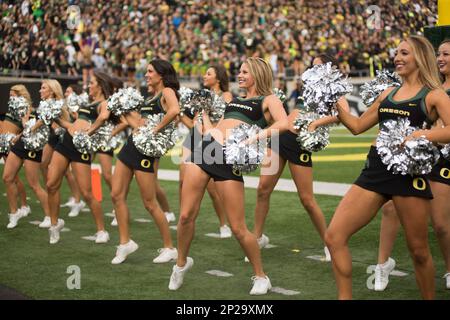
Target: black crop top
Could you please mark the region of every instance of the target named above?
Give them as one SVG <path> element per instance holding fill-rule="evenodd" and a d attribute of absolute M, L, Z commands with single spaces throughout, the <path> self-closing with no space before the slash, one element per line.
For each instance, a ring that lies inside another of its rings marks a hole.
<path fill-rule="evenodd" d="M 81 119 L 86 120 L 90 122 L 94 122 L 97 119 L 98 115 L 98 107 L 100 104 L 100 102 L 95 102 L 83 107 L 78 110 L 78 118 Z"/>
<path fill-rule="evenodd" d="M 237 119 L 249 124 L 257 124 L 260 128 L 264 128 L 268 126 L 267 122 L 264 116 L 263 107 L 262 107 L 265 96 L 261 96 L 259 97 L 249 98 L 247 99 L 236 97 L 226 106 L 224 115 L 224 119 Z"/>
<path fill-rule="evenodd" d="M 165 111 L 162 107 L 161 103 L 161 99 L 162 93 L 159 93 L 158 95 L 148 99 L 144 102 L 144 106 L 141 109 L 141 115 L 145 117 L 145 116 L 163 113 L 165 113 Z"/>
<path fill-rule="evenodd" d="M 430 91 L 430 89 L 423 87 L 413 98 L 400 101 L 394 101 L 393 97 L 398 91 L 401 88 L 399 87 L 390 92 L 388 96 L 382 101 L 378 109 L 379 123 L 381 127 L 386 120 L 395 119 L 402 117 L 406 117 L 410 121 L 410 125 L 414 127 L 422 128 L 424 124 L 429 122 L 425 101 L 425 97 Z"/>

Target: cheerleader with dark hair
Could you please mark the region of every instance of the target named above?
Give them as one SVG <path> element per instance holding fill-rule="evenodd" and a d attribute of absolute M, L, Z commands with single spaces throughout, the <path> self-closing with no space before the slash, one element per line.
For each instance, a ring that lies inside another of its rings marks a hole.
<path fill-rule="evenodd" d="M 144 155 L 138 151 L 130 135 L 118 156 L 113 177 L 112 190 L 111 195 L 119 228 L 120 244 L 117 249 L 116 255 L 110 263 L 119 264 L 126 260 L 127 256 L 138 249 L 138 245 L 129 236 L 129 211 L 126 201 L 131 180 L 135 176 L 145 208 L 149 211 L 157 225 L 163 241 L 163 248 L 159 249 L 159 254 L 152 262 L 157 263 L 164 263 L 177 259 L 177 250 L 173 246 L 168 222 L 158 203 L 156 196 L 157 180 L 156 176 L 158 159 Z M 164 113 L 164 117 L 159 125 L 153 129 L 157 132 L 174 121 L 179 112 L 178 97 L 179 84 L 175 70 L 169 62 L 156 58 L 149 63 L 146 74 L 147 84 L 154 97 L 141 108 L 140 112 L 131 112 L 121 117 L 135 130 L 145 124 L 145 117 L 149 115 Z"/>
<path fill-rule="evenodd" d="M 178 241 L 178 258 L 171 275 L 169 285 L 169 290 L 177 290 L 182 286 L 186 272 L 193 266 L 193 259 L 187 256 L 194 236 L 195 222 L 198 215 L 201 201 L 208 183 L 213 178 L 233 233 L 241 246 L 253 267 L 254 273 L 251 295 L 259 295 L 266 294 L 271 288 L 271 282 L 264 272 L 261 260 L 260 252 L 255 235 L 248 230 L 245 221 L 245 205 L 244 186 L 242 174 L 239 170 L 235 170 L 231 164 L 224 163 L 225 156 L 223 149 L 223 145 L 231 130 L 243 123 L 259 126 L 262 130 L 254 139 L 269 137 L 276 132 L 282 132 L 288 129 L 287 118 L 281 102 L 272 92 L 273 84 L 273 73 L 268 63 L 261 58 L 249 58 L 242 64 L 238 78 L 240 88 L 245 89 L 247 94 L 246 98 L 235 97 L 226 107 L 224 116 L 217 126 L 213 127 L 207 114 L 203 113 L 204 135 L 201 148 L 196 149 L 185 169 L 181 200 L 180 217 L 177 229 Z"/>
<path fill-rule="evenodd" d="M 112 90 L 109 76 L 101 72 L 95 72 L 89 85 L 89 95 L 94 102 L 78 110 L 78 118 L 72 123 L 59 119 L 57 120 L 58 124 L 67 129 L 62 142 L 58 144 L 52 157 L 50 167 L 47 183 L 48 199 L 51 216 L 51 227 L 49 228 L 50 244 L 56 244 L 60 239 L 60 232 L 64 225 L 64 220 L 59 219 L 60 203 L 60 189 L 63 178 L 70 164 L 83 197 L 90 209 L 94 217 L 97 228 L 96 238 L 95 243 L 105 243 L 109 241 L 109 234 L 105 230 L 101 203 L 95 199 L 92 193 L 91 178 L 91 167 L 92 155 L 87 153 L 82 153 L 77 150 L 73 143 L 73 135 L 78 131 L 95 131 L 93 128 L 95 123 L 97 129 L 103 122 L 107 120 L 109 115 L 105 117 L 107 103 L 106 100 L 111 94 Z"/>
<path fill-rule="evenodd" d="M 226 69 L 221 65 L 212 65 L 207 70 L 203 78 L 203 83 L 204 87 L 212 91 L 216 94 L 222 97 L 225 103 L 229 103 L 233 97 L 229 89 L 229 79 Z M 203 128 L 200 124 L 196 124 L 197 120 L 197 115 L 193 116 L 190 112 L 186 112 L 181 118 L 181 121 L 190 129 L 190 133 L 186 138 L 183 144 L 183 152 L 182 157 L 184 161 L 189 159 L 194 149 L 195 148 L 201 146 Z M 233 236 L 230 228 L 226 223 L 226 214 L 213 179 L 210 179 L 207 186 L 207 190 L 210 197 L 219 220 L 220 225 L 219 232 L 220 238 L 229 238 Z M 186 167 L 185 163 L 181 161 L 180 168 L 180 200 L 184 178 L 184 174 Z"/>

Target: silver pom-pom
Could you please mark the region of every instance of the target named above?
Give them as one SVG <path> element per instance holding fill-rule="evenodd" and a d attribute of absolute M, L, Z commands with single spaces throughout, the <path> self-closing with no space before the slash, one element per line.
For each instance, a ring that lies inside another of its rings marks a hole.
<path fill-rule="evenodd" d="M 107 148 L 110 149 L 114 150 L 124 143 L 126 138 L 124 136 L 122 132 L 121 132 L 117 134 L 116 134 L 109 139 Z"/>
<path fill-rule="evenodd" d="M 294 128 L 299 131 L 296 140 L 300 145 L 302 149 L 312 152 L 322 151 L 330 142 L 330 133 L 329 126 L 321 126 L 317 127 L 314 131 L 310 132 L 308 129 L 309 125 L 314 121 L 320 118 L 319 114 L 311 113 L 300 112 L 294 122 Z"/>
<path fill-rule="evenodd" d="M 397 74 L 389 72 L 387 69 L 382 71 L 377 71 L 376 77 L 372 80 L 362 85 L 360 94 L 363 100 L 363 103 L 367 106 L 373 105 L 372 104 L 382 92 L 388 88 L 391 87 L 401 86 L 401 80 Z"/>
<path fill-rule="evenodd" d="M 132 111 L 139 111 L 144 101 L 144 99 L 138 90 L 131 87 L 126 88 L 121 88 L 108 99 L 107 109 L 112 112 L 116 116 L 120 116 L 124 114 L 128 113 Z"/>
<path fill-rule="evenodd" d="M 139 127 L 137 131 L 133 133 L 132 138 L 135 145 L 138 151 L 146 156 L 153 157 L 157 158 L 162 156 L 170 149 L 174 146 L 174 142 L 172 139 L 173 131 L 175 130 L 175 126 L 173 122 L 169 124 L 154 135 L 153 129 L 159 124 L 164 116 L 164 114 L 154 114 L 156 115 L 151 115 L 146 118 L 146 122 L 144 126 Z"/>
<path fill-rule="evenodd" d="M 60 142 L 62 143 L 64 135 L 66 131 L 67 130 L 61 127 L 59 127 L 54 130 L 54 131 L 56 135 L 57 135 Z"/>
<path fill-rule="evenodd" d="M 440 151 L 442 155 L 446 160 L 450 161 L 450 144 L 445 144 L 441 149 Z"/>
<path fill-rule="evenodd" d="M 29 105 L 28 101 L 23 97 L 21 96 L 14 96 L 9 99 L 8 104 L 8 112 L 12 117 L 14 120 L 19 121 L 26 115 L 28 111 Z"/>
<path fill-rule="evenodd" d="M 76 112 L 81 108 L 89 104 L 89 97 L 87 93 L 83 92 L 82 94 L 78 95 L 74 93 L 70 94 L 66 99 L 66 103 L 70 111 L 75 113 Z"/>
<path fill-rule="evenodd" d="M 326 64 L 316 65 L 303 73 L 302 78 L 304 86 L 303 98 L 307 109 L 321 115 L 337 115 L 337 110 L 335 106 L 339 98 L 352 91 L 353 86 L 348 81 L 346 77 L 336 68 L 335 69 L 330 62 Z"/>
<path fill-rule="evenodd" d="M 43 100 L 41 101 L 37 110 L 38 118 L 42 120 L 46 125 L 50 125 L 53 121 L 60 117 L 60 116 L 62 112 L 62 108 L 64 104 L 64 100 L 46 99 L 48 100 Z"/>
<path fill-rule="evenodd" d="M 264 157 L 264 152 L 267 145 L 267 139 L 262 140 L 258 140 L 252 143 L 246 143 L 246 140 L 258 134 L 262 129 L 256 125 L 250 125 L 246 123 L 243 123 L 233 129 L 232 130 L 224 145 L 224 151 L 227 164 L 232 164 L 234 169 L 239 170 L 244 173 L 248 173 L 256 170 L 262 162 Z"/>
<path fill-rule="evenodd" d="M 11 147 L 12 143 L 12 141 L 16 136 L 15 134 L 7 133 L 3 134 L 0 134 L 0 154 L 7 154 L 9 151 Z"/>
<path fill-rule="evenodd" d="M 76 131 L 74 134 L 73 139 L 73 143 L 78 152 L 82 153 L 83 154 L 90 154 L 92 149 L 90 136 L 84 131 Z"/>
<path fill-rule="evenodd" d="M 191 89 L 186 87 L 180 87 L 180 88 L 178 92 L 180 96 L 179 102 L 180 108 L 180 114 L 181 116 L 187 112 L 191 112 L 191 100 L 195 92 Z"/>
<path fill-rule="evenodd" d="M 90 152 L 95 152 L 99 150 L 99 149 L 108 150 L 110 149 L 109 144 L 109 140 L 111 139 L 111 135 L 114 128 L 114 126 L 111 122 L 107 121 L 90 136 L 90 143 L 91 147 Z"/>
<path fill-rule="evenodd" d="M 395 174 L 410 175 L 424 175 L 430 172 L 439 159 L 439 150 L 429 141 L 422 137 L 414 139 L 404 142 L 405 138 L 417 129 L 410 126 L 410 121 L 406 118 L 400 118 L 397 120 L 388 120 L 382 123 L 381 129 L 376 142 L 377 150 L 383 163 L 387 165 L 387 169 L 391 171 Z"/>
<path fill-rule="evenodd" d="M 275 96 L 276 95 L 283 104 L 286 99 L 286 95 L 284 91 L 278 88 L 273 88 L 273 92 Z"/>
<path fill-rule="evenodd" d="M 31 130 L 35 125 L 37 121 L 34 117 L 26 122 L 23 132 L 22 136 L 22 140 L 24 143 L 24 148 L 28 150 L 34 151 L 38 151 L 42 150 L 47 143 L 48 143 L 50 132 L 49 126 L 43 125 L 33 132 Z"/>

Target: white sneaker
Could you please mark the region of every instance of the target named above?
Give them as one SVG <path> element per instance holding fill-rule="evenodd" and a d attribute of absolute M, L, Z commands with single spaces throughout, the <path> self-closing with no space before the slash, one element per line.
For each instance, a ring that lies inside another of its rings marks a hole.
<path fill-rule="evenodd" d="M 331 260 L 331 255 L 328 248 L 325 245 L 324 250 L 325 256 L 325 260 L 326 262 L 330 262 Z"/>
<path fill-rule="evenodd" d="M 111 223 L 111 226 L 118 226 L 118 223 L 116 218 L 114 216 L 114 218 Z"/>
<path fill-rule="evenodd" d="M 101 230 L 103 231 L 98 231 L 96 234 L 96 238 L 95 243 L 100 244 L 107 243 L 110 239 L 109 235 L 107 231 Z"/>
<path fill-rule="evenodd" d="M 80 200 L 80 202 L 76 203 L 75 203 L 71 206 L 71 210 L 68 215 L 70 217 L 74 217 L 78 216 L 81 210 L 85 208 L 86 204 L 84 201 Z"/>
<path fill-rule="evenodd" d="M 65 224 L 63 219 L 58 219 L 58 221 L 57 225 L 53 226 L 52 224 L 49 228 L 50 244 L 56 244 L 60 239 L 60 231 L 63 229 L 64 225 Z"/>
<path fill-rule="evenodd" d="M 176 290 L 180 288 L 183 283 L 185 273 L 190 269 L 191 269 L 194 263 L 193 259 L 191 257 L 187 257 L 187 260 L 185 266 L 181 267 L 177 266 L 176 263 L 173 267 L 173 270 L 170 278 L 169 287 L 168 285 L 169 290 Z"/>
<path fill-rule="evenodd" d="M 257 239 L 258 244 L 260 248 L 261 249 L 266 247 L 269 243 L 269 238 L 265 235 L 263 233 L 261 237 Z"/>
<path fill-rule="evenodd" d="M 68 201 L 65 203 L 60 206 L 62 207 L 72 207 L 75 203 L 75 201 L 74 197 L 70 197 Z"/>
<path fill-rule="evenodd" d="M 176 260 L 178 256 L 177 249 L 175 248 L 160 248 L 162 249 L 158 249 L 158 251 L 160 254 L 154 260 L 153 258 L 153 263 L 157 263 L 157 264 L 161 263 L 165 263 Z"/>
<path fill-rule="evenodd" d="M 16 227 L 18 223 L 18 222 L 23 216 L 22 210 L 21 212 L 19 208 L 16 212 L 17 213 L 10 213 L 9 216 L 9 222 L 7 226 L 8 229 L 11 229 Z"/>
<path fill-rule="evenodd" d="M 176 221 L 176 217 L 174 213 L 172 212 L 165 212 L 165 214 L 166 218 L 169 223 L 171 222 L 175 222 Z"/>
<path fill-rule="evenodd" d="M 224 225 L 220 227 L 220 238 L 231 238 L 232 236 L 232 232 L 229 226 L 228 225 Z"/>
<path fill-rule="evenodd" d="M 384 291 L 386 288 L 389 282 L 389 275 L 394 269 L 396 264 L 394 259 L 390 258 L 388 258 L 388 262 L 387 260 L 384 264 L 377 264 L 375 270 L 375 277 L 374 290 L 377 291 Z"/>
<path fill-rule="evenodd" d="M 445 280 L 446 278 L 446 289 L 450 289 L 450 272 L 446 273 L 443 277 Z"/>
<path fill-rule="evenodd" d="M 253 282 L 253 286 L 250 292 L 250 295 L 262 295 L 267 294 L 268 291 L 272 288 L 270 280 L 267 276 L 263 277 L 259 277 L 255 276 L 251 278 Z"/>
<path fill-rule="evenodd" d="M 31 208 L 27 205 L 28 206 L 23 206 L 19 209 L 22 213 L 23 218 L 24 217 L 27 217 L 31 212 Z"/>
<path fill-rule="evenodd" d="M 120 244 L 117 248 L 116 255 L 111 262 L 113 264 L 119 264 L 126 260 L 127 256 L 132 253 L 136 251 L 139 247 L 134 241 L 130 239 L 128 243 L 121 245 Z"/>
<path fill-rule="evenodd" d="M 46 229 L 50 228 L 51 224 L 51 220 L 49 216 L 45 216 L 44 220 L 39 224 L 39 228 L 48 228 Z"/>

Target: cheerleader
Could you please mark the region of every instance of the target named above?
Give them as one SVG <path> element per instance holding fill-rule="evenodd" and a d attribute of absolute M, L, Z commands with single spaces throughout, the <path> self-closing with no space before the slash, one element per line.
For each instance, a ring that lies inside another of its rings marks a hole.
<path fill-rule="evenodd" d="M 266 294 L 271 288 L 270 280 L 264 272 L 261 260 L 260 251 L 255 235 L 248 230 L 245 221 L 245 209 L 244 186 L 242 174 L 239 170 L 234 170 L 232 165 L 223 163 L 225 156 L 223 150 L 223 143 L 232 129 L 243 123 L 259 125 L 264 130 L 254 139 L 269 137 L 277 130 L 282 132 L 288 129 L 287 117 L 280 100 L 272 93 L 273 83 L 273 76 L 271 68 L 267 62 L 259 58 L 249 58 L 242 64 L 238 78 L 239 87 L 246 90 L 246 98 L 235 97 L 227 106 L 223 118 L 214 129 L 207 114 L 203 114 L 204 134 L 201 149 L 196 149 L 185 169 L 181 200 L 180 217 L 177 228 L 178 242 L 178 258 L 170 278 L 169 289 L 176 290 L 181 287 L 185 274 L 193 265 L 193 259 L 188 256 L 190 246 L 194 236 L 195 223 L 203 195 L 209 181 L 213 178 L 233 233 L 239 242 L 254 269 L 253 286 L 249 294 L 256 295 Z"/>
<path fill-rule="evenodd" d="M 119 228 L 120 244 L 116 252 L 116 256 L 112 259 L 111 264 L 119 264 L 126 260 L 127 256 L 138 249 L 138 245 L 129 236 L 129 211 L 126 201 L 131 181 L 134 175 L 140 190 L 142 199 L 145 207 L 152 216 L 157 225 L 163 241 L 163 248 L 159 249 L 159 254 L 152 262 L 157 263 L 164 263 L 177 259 L 177 250 L 173 246 L 168 222 L 158 203 L 155 190 L 157 184 L 156 171 L 157 159 L 144 155 L 138 151 L 130 134 L 126 143 L 120 151 L 114 172 L 111 195 Z M 145 124 L 145 117 L 149 115 L 164 113 L 164 117 L 159 125 L 153 129 L 155 133 L 171 123 L 179 113 L 177 92 L 179 88 L 179 83 L 173 66 L 165 60 L 155 59 L 150 62 L 147 69 L 146 78 L 149 89 L 153 94 L 153 98 L 142 107 L 140 112 L 130 112 L 122 117 L 134 130 Z"/>
<path fill-rule="evenodd" d="M 59 219 L 60 201 L 60 189 L 63 178 L 70 164 L 73 171 L 82 195 L 89 207 L 94 217 L 97 228 L 96 238 L 95 243 L 105 243 L 109 241 L 109 235 L 104 226 L 103 214 L 100 202 L 95 199 L 92 194 L 91 177 L 91 154 L 81 153 L 76 149 L 73 143 L 73 136 L 75 132 L 90 130 L 90 125 L 99 118 L 103 120 L 103 115 L 100 110 L 106 109 L 106 100 L 112 92 L 111 86 L 108 76 L 101 72 L 94 72 L 89 87 L 89 94 L 93 101 L 93 103 L 78 110 L 78 118 L 72 123 L 59 118 L 57 121 L 59 125 L 67 129 L 62 142 L 57 145 L 51 160 L 47 184 L 49 206 L 51 215 L 51 226 L 49 230 L 50 244 L 56 244 L 60 238 L 60 232 L 64 225 L 64 219 Z"/>
<path fill-rule="evenodd" d="M 434 197 L 431 202 L 431 219 L 435 235 L 436 235 L 444 260 L 446 268 L 446 273 L 444 276 L 446 289 L 450 289 L 450 202 L 448 201 L 450 194 L 450 162 L 441 156 L 439 162 L 433 167 L 432 171 L 428 176 L 432 192 Z M 389 281 L 389 275 L 395 267 L 395 260 L 390 257 L 398 231 L 400 224 L 395 208 L 391 200 L 383 208 L 383 213 L 380 231 L 380 238 L 378 258 L 378 263 L 375 270 L 375 274 L 374 291 L 385 291 Z M 444 78 L 443 88 L 450 97 L 450 40 L 445 40 L 439 47 L 437 57 L 437 63 L 441 74 Z M 441 126 L 441 122 L 439 119 L 436 124 Z"/>
<path fill-rule="evenodd" d="M 28 216 L 31 211 L 30 207 L 27 205 L 25 188 L 22 182 L 16 173 L 14 182 L 10 182 L 7 178 L 5 181 L 5 177 L 9 178 L 4 175 L 4 181 L 7 188 L 7 194 L 9 202 L 10 212 L 11 212 L 9 222 L 6 228 L 14 228 L 20 218 Z M 27 121 L 23 119 L 20 121 L 14 118 L 10 112 L 7 112 L 3 121 L 0 121 L 0 134 L 12 134 L 16 135 L 16 142 L 20 137 L 21 132 L 23 129 L 23 124 Z M 10 97 L 24 97 L 31 108 L 32 103 L 30 95 L 25 86 L 21 85 L 13 85 L 10 90 Z M 6 162 L 8 156 L 8 152 L 0 155 L 0 159 L 2 159 Z M 19 195 L 22 207 L 18 208 L 17 203 L 17 195 Z"/>
<path fill-rule="evenodd" d="M 8 189 L 12 196 L 10 199 L 17 196 L 14 193 L 13 188 L 8 188 L 10 187 L 15 178 L 23 163 L 25 168 L 25 172 L 28 183 L 36 195 L 43 209 L 45 216 L 44 220 L 38 226 L 42 228 L 50 228 L 50 211 L 48 203 L 48 196 L 47 191 L 42 188 L 40 184 L 39 172 L 42 167 L 41 163 L 43 155 L 43 151 L 34 151 L 26 150 L 22 139 L 19 139 L 12 147 L 7 159 L 3 177 Z M 43 80 L 39 93 L 42 100 L 51 99 L 62 99 L 63 95 L 62 88 L 58 81 L 50 79 Z M 38 120 L 36 122 L 35 129 L 44 124 L 42 120 Z M 29 118 L 36 118 L 37 116 L 36 112 L 32 111 L 29 115 Z M 20 218 L 17 216 L 12 216 L 15 217 Z"/>
<path fill-rule="evenodd" d="M 257 201 L 255 209 L 255 218 L 254 233 L 257 237 L 260 248 L 267 246 L 269 242 L 269 238 L 263 234 L 264 223 L 268 213 L 270 204 L 270 197 L 288 161 L 291 175 L 295 183 L 300 200 L 303 206 L 309 215 L 323 242 L 326 229 L 326 221 L 323 213 L 315 199 L 313 192 L 313 175 L 311 153 L 302 149 L 296 140 L 297 132 L 293 127 L 293 123 L 297 117 L 300 110 L 304 108 L 303 103 L 303 99 L 299 95 L 298 102 L 294 109 L 288 116 L 289 126 L 289 130 L 279 136 L 279 142 L 278 146 L 279 150 L 269 149 L 270 160 L 278 169 L 276 173 L 272 175 L 261 175 L 257 191 Z M 310 124 L 309 130 L 314 131 L 317 127 L 339 122 L 337 117 L 328 116 L 317 120 Z M 325 54 L 320 54 L 314 60 L 312 65 L 317 65 L 331 62 L 333 66 L 339 67 L 335 58 Z M 339 99 L 340 104 L 348 111 L 349 107 L 345 97 Z M 327 246 L 324 246 L 325 260 L 330 262 L 331 258 Z"/>
<path fill-rule="evenodd" d="M 435 289 L 433 263 L 428 243 L 428 220 L 431 210 L 430 201 L 432 194 L 427 177 L 394 174 L 383 164 L 375 146 L 373 144 L 368 155 L 366 165 L 361 174 L 339 204 L 325 235 L 325 239 L 332 256 L 333 269 L 338 290 L 339 299 L 352 299 L 352 260 L 348 245 L 351 236 L 370 222 L 384 203 L 392 199 L 404 229 L 409 251 L 413 260 L 417 284 L 424 299 L 434 299 Z M 386 89 L 360 118 L 354 117 L 338 103 L 339 120 L 355 135 L 366 131 L 378 123 L 382 126 L 384 121 L 399 118 L 399 113 L 406 115 L 413 127 L 421 127 L 425 120 L 433 122 L 439 117 L 446 126 L 450 121 L 449 98 L 441 88 L 437 67 L 434 61 L 434 51 L 432 46 L 425 38 L 418 36 L 410 36 L 400 43 L 397 49 L 394 61 L 398 75 L 403 78 L 402 87 Z M 446 139 L 450 140 L 450 135 L 447 130 L 435 132 L 418 130 L 412 136 L 423 135 L 433 143 Z"/>
<path fill-rule="evenodd" d="M 233 96 L 229 90 L 229 81 L 226 69 L 220 65 L 213 65 L 208 68 L 203 78 L 203 83 L 204 87 L 212 91 L 216 94 L 222 97 L 225 102 L 228 103 L 232 100 Z M 202 130 L 201 125 L 197 124 L 197 118 L 188 111 L 181 117 L 181 121 L 190 129 L 190 133 L 186 138 L 183 144 L 183 159 L 185 160 L 189 158 L 194 149 L 201 144 Z M 213 180 L 211 178 L 207 186 L 207 190 L 212 202 L 220 223 L 220 238 L 230 238 L 232 235 L 231 230 L 226 223 L 226 215 L 221 201 Z M 180 200 L 181 198 L 181 192 L 184 179 L 184 174 L 186 165 L 183 161 L 180 165 Z"/>
<path fill-rule="evenodd" d="M 81 198 L 81 193 L 70 166 L 69 166 L 65 176 L 67 182 L 71 191 L 71 196 L 68 202 L 63 205 L 70 207 L 70 211 L 68 215 L 70 217 L 76 217 L 82 209 L 84 209 L 86 205 L 84 201 Z M 64 95 L 66 99 L 72 94 L 78 95 L 82 94 L 82 89 L 80 86 L 71 84 L 67 87 Z M 74 122 L 78 117 L 77 113 L 72 110 L 69 110 L 69 114 L 70 122 Z"/>

